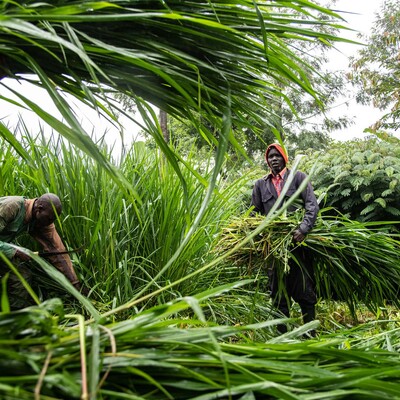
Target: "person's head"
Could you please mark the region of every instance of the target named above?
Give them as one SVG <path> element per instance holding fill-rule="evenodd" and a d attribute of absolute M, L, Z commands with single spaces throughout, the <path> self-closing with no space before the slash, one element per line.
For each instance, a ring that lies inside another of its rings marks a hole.
<path fill-rule="evenodd" d="M 276 144 L 272 144 L 268 146 L 265 154 L 265 158 L 267 163 L 274 175 L 280 173 L 285 167 L 288 161 L 288 157 L 287 157 L 286 153 L 280 145 Z"/>
<path fill-rule="evenodd" d="M 47 226 L 53 223 L 56 219 L 62 212 L 62 207 L 61 202 L 58 196 L 52 193 L 48 193 L 41 196 L 35 200 L 32 211 L 32 216 L 35 222 L 35 225 L 39 227 L 42 226 Z"/>

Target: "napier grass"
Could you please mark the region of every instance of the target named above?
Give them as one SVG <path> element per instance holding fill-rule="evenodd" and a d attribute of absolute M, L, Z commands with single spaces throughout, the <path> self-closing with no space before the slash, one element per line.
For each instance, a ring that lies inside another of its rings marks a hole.
<path fill-rule="evenodd" d="M 292 241 L 292 233 L 298 226 L 301 219 L 301 212 L 286 215 L 276 219 L 266 226 L 262 232 L 230 255 L 230 260 L 247 275 L 274 265 L 282 279 L 290 268 L 289 259 L 301 266 L 304 261 L 312 265 L 317 292 L 320 298 L 346 301 L 354 315 L 358 303 L 363 303 L 374 312 L 388 301 L 399 304 L 400 265 L 398 259 L 400 252 L 399 234 L 390 233 L 390 222 L 363 223 L 350 220 L 342 216 L 329 216 L 326 210 L 322 210 L 313 229 L 308 233 L 304 242 L 297 244 Z M 261 215 L 234 219 L 222 232 L 216 251 L 222 253 L 236 246 L 264 221 Z M 293 251 L 295 247 L 300 248 L 303 255 L 300 260 Z"/>

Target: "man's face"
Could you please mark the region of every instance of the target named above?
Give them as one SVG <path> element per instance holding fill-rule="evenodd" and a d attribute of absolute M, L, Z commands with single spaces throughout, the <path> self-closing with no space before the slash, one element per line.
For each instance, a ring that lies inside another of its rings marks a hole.
<path fill-rule="evenodd" d="M 276 148 L 272 147 L 268 152 L 267 157 L 267 161 L 272 171 L 275 175 L 281 172 L 285 167 L 285 161 L 283 157 L 280 153 Z"/>
<path fill-rule="evenodd" d="M 35 207 L 33 212 L 34 214 L 36 225 L 40 227 L 47 226 L 51 224 L 55 221 L 56 217 L 55 213 L 51 205 L 43 205 L 43 204 L 39 202 L 36 207 Z"/>

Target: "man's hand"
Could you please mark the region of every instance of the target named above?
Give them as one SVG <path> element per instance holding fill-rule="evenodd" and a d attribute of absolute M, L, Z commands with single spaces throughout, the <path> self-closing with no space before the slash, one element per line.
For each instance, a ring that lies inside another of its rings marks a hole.
<path fill-rule="evenodd" d="M 80 282 L 77 282 L 72 285 L 83 295 L 87 297 L 90 291 L 86 286 L 81 284 Z"/>
<path fill-rule="evenodd" d="M 304 234 L 298 229 L 296 229 L 293 234 L 293 238 L 295 242 L 302 242 L 305 238 L 305 234 Z"/>
<path fill-rule="evenodd" d="M 16 258 L 22 261 L 28 261 L 32 258 L 30 256 L 23 252 L 19 250 L 16 250 L 15 255 L 14 253 L 14 258 Z"/>

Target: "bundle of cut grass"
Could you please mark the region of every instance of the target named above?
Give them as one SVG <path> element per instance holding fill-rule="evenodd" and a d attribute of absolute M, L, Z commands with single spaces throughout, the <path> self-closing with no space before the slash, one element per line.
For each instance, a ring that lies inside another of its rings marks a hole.
<path fill-rule="evenodd" d="M 261 215 L 234 219 L 223 231 L 216 250 L 221 254 L 235 248 L 228 258 L 236 264 L 250 272 L 274 265 L 281 278 L 290 268 L 290 263 L 295 262 L 304 268 L 304 263 L 311 263 L 314 269 L 316 288 L 319 296 L 326 299 L 337 299 L 347 302 L 353 313 L 358 302 L 364 303 L 373 312 L 387 300 L 399 303 L 400 266 L 398 260 L 400 249 L 399 235 L 390 233 L 388 228 L 390 224 L 386 222 L 363 223 L 340 216 L 329 216 L 322 210 L 313 229 L 307 235 L 305 241 L 299 244 L 294 243 L 292 239 L 293 230 L 298 226 L 302 217 L 300 212 L 278 218 L 267 225 L 263 231 L 240 246 L 241 242 L 253 232 L 264 219 Z"/>

